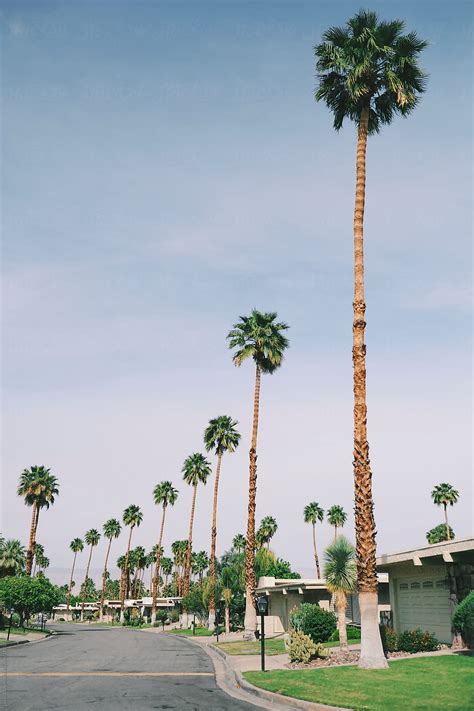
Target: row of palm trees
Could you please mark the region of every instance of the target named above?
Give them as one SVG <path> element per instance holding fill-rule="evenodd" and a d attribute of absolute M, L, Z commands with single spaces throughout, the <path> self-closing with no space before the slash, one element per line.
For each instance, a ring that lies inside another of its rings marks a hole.
<path fill-rule="evenodd" d="M 316 541 L 316 523 L 323 522 L 325 512 L 318 502 L 311 502 L 305 507 L 303 512 L 304 522 L 312 524 L 313 548 L 317 579 L 321 577 L 320 567 Z M 336 542 L 338 529 L 343 527 L 347 519 L 347 514 L 341 505 L 334 505 L 327 510 L 326 515 L 328 523 L 334 527 L 334 542 Z"/>

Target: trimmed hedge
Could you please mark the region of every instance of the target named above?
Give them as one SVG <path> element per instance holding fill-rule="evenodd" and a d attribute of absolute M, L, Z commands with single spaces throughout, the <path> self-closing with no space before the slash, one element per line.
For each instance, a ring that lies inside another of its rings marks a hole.
<path fill-rule="evenodd" d="M 452 621 L 452 630 L 456 633 L 461 635 L 465 643 L 470 647 L 474 647 L 474 591 L 471 591 L 467 597 L 456 606 Z"/>
<path fill-rule="evenodd" d="M 328 641 L 336 629 L 337 625 L 335 613 L 324 610 L 316 604 L 308 603 L 302 603 L 299 607 L 292 610 L 290 614 L 290 622 L 293 629 L 302 632 L 310 637 L 316 643 L 320 643 Z"/>
<path fill-rule="evenodd" d="M 347 631 L 347 640 L 361 640 L 361 632 L 360 628 L 351 625 L 347 625 L 346 629 Z M 328 641 L 339 641 L 339 631 L 337 628 L 332 634 Z"/>

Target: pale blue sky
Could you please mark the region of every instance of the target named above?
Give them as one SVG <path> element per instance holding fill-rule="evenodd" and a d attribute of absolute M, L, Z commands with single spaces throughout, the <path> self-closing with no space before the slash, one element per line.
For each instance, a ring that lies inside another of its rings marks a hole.
<path fill-rule="evenodd" d="M 14 494 L 18 472 L 34 463 L 49 465 L 61 481 L 61 497 L 40 523 L 39 537 L 55 566 L 68 565 L 67 542 L 137 502 L 146 514 L 135 541 L 151 547 L 158 525 L 150 491 L 163 477 L 179 482 L 181 496 L 170 525 L 168 542 L 185 535 L 191 493 L 180 482 L 180 467 L 187 454 L 201 448 L 201 435 L 208 418 L 227 412 L 241 421 L 242 447 L 223 468 L 220 551 L 244 525 L 253 370 L 233 368 L 224 338 L 235 318 L 253 307 L 276 310 L 291 326 L 291 347 L 282 371 L 263 380 L 258 515 L 274 514 L 280 524 L 274 548 L 301 569 L 311 568 L 310 533 L 302 522 L 302 507 L 310 500 L 352 508 L 351 381 L 352 221 L 356 132 L 350 124 L 336 135 L 329 112 L 311 98 L 315 83 L 312 48 L 328 25 L 341 24 L 360 7 L 356 2 L 185 2 L 2 2 L 3 256 L 3 534 L 26 538 L 29 514 Z M 470 318 L 471 295 L 472 25 L 470 2 L 371 2 L 384 18 L 399 16 L 431 44 L 421 59 L 430 76 L 427 94 L 415 113 L 370 139 L 368 149 L 366 248 L 369 435 L 372 451 L 380 552 L 423 543 L 426 530 L 443 519 L 428 498 L 433 484 L 448 480 L 462 492 L 451 516 L 457 536 L 472 534 Z M 211 487 L 198 498 L 195 545 L 208 548 Z M 329 529 L 322 528 L 321 543 L 330 539 Z"/>

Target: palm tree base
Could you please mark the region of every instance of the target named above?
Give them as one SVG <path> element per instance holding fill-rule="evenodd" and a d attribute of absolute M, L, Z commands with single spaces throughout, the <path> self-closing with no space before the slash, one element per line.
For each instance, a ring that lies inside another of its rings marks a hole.
<path fill-rule="evenodd" d="M 383 649 L 380 635 L 378 609 L 378 596 L 376 592 L 360 592 L 358 596 L 361 619 L 361 631 L 362 635 L 361 644 L 361 652 L 358 667 L 364 669 L 388 669 L 388 664 Z"/>
<path fill-rule="evenodd" d="M 209 610 L 208 623 L 208 628 L 210 631 L 214 631 L 215 627 L 215 610 Z"/>

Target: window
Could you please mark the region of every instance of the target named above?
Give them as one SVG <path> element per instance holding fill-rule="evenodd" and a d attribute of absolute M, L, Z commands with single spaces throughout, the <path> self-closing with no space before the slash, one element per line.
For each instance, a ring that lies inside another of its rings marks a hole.
<path fill-rule="evenodd" d="M 436 581 L 436 588 L 439 589 L 446 589 L 447 587 L 447 581 L 445 580 L 440 580 Z"/>
<path fill-rule="evenodd" d="M 418 582 L 412 582 L 410 586 L 411 589 L 419 589 L 420 587 L 420 583 Z"/>
<path fill-rule="evenodd" d="M 401 590 L 405 590 L 409 588 L 408 583 L 400 583 L 399 588 Z"/>
<path fill-rule="evenodd" d="M 433 581 L 424 581 L 422 585 L 422 587 L 426 589 L 429 588 L 433 588 L 434 586 Z"/>

